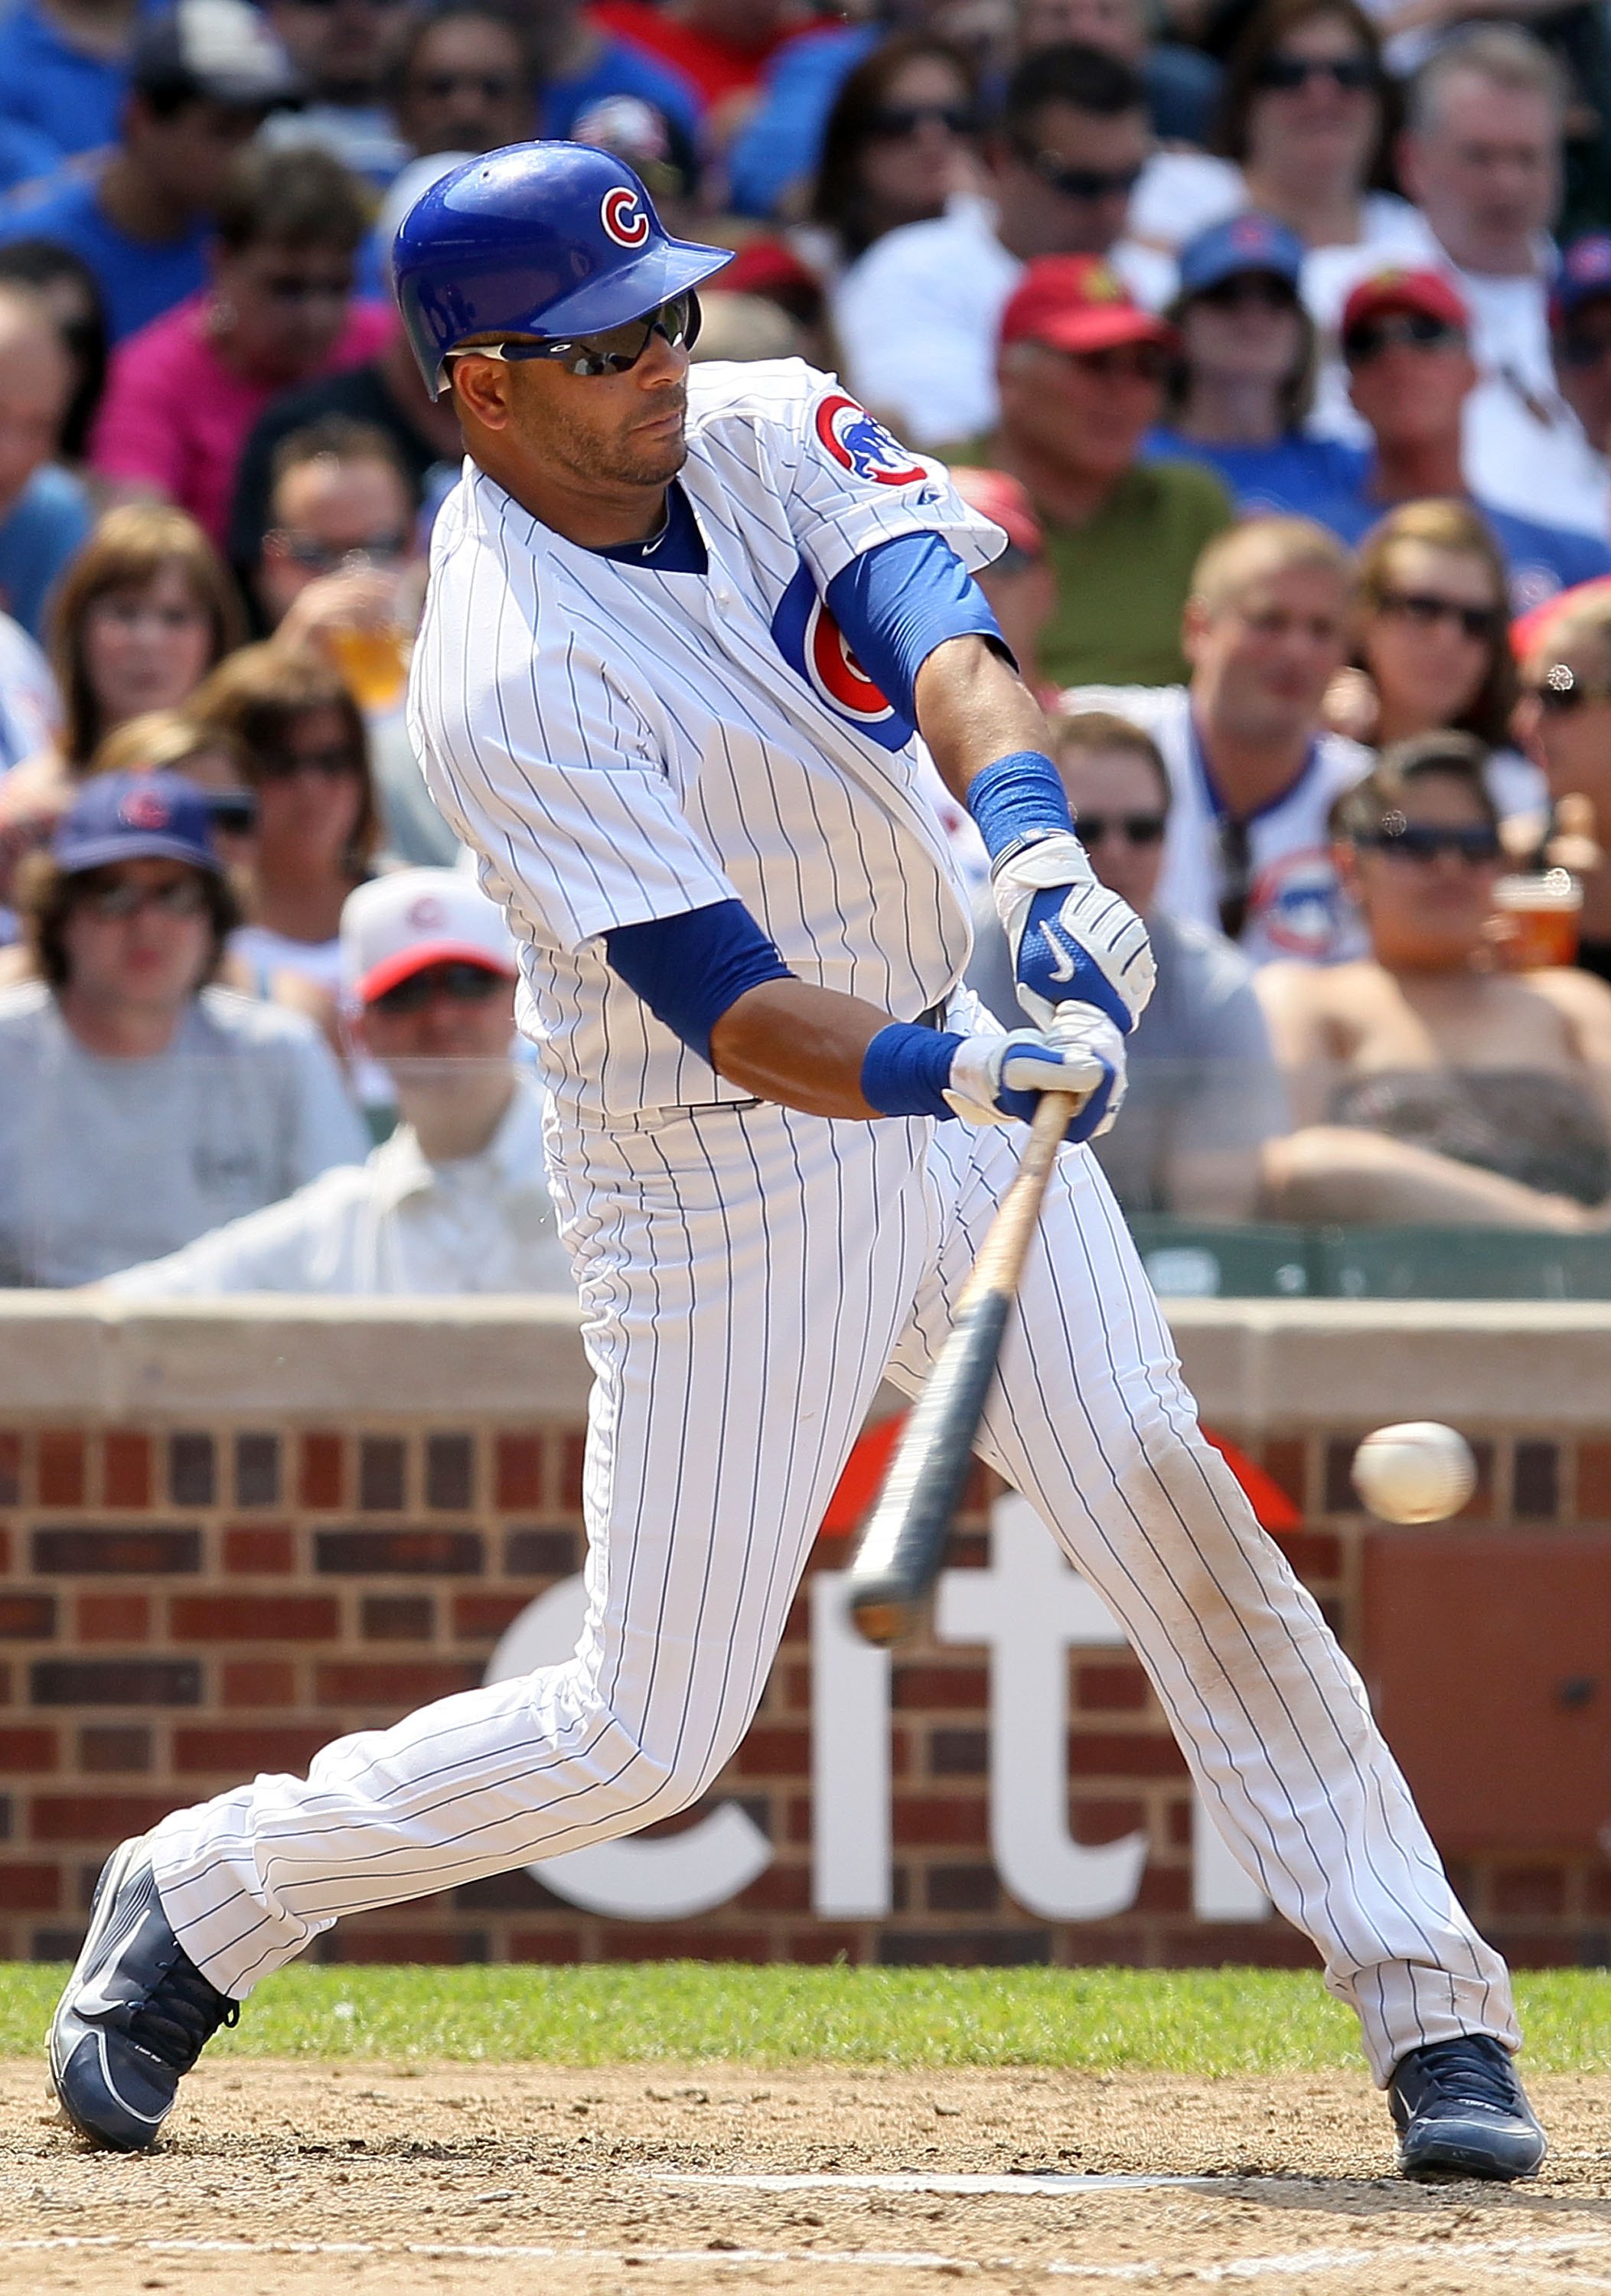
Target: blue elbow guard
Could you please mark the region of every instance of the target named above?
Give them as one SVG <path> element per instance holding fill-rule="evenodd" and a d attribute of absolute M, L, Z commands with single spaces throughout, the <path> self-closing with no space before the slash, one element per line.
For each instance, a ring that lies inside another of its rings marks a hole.
<path fill-rule="evenodd" d="M 718 1021 L 748 989 L 768 980 L 792 977 L 778 950 L 739 900 L 732 899 L 669 917 L 613 929 L 604 937 L 608 964 L 664 1025 L 708 1063 L 711 1060 L 711 1035 Z"/>
<path fill-rule="evenodd" d="M 954 636 L 985 636 L 1007 651 L 990 606 L 949 544 L 938 534 L 926 531 L 898 536 L 858 556 L 827 585 L 826 604 L 865 671 L 909 725 L 916 725 L 915 685 L 918 671 L 934 648 Z"/>

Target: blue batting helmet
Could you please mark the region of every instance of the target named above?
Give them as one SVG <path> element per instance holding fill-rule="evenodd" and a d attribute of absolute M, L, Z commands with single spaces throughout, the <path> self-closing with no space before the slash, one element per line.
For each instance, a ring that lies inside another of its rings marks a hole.
<path fill-rule="evenodd" d="M 643 183 L 624 163 L 600 150 L 563 142 L 534 142 L 488 152 L 449 171 L 423 194 L 404 217 L 392 249 L 393 280 L 411 346 L 432 398 L 444 388 L 446 354 L 473 336 L 496 332 L 557 340 L 600 332 L 635 318 L 702 282 L 732 261 L 731 250 L 673 239 L 663 230 Z"/>

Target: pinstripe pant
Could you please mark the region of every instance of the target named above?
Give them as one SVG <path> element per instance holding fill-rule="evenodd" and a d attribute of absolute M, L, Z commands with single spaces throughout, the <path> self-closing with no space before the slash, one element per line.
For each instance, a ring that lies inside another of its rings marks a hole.
<path fill-rule="evenodd" d="M 1016 1162 L 1018 1137 L 923 1121 L 826 1122 L 766 1105 L 679 1116 L 629 1135 L 567 1136 L 555 1185 L 577 1259 L 594 1387 L 585 1474 L 589 1611 L 579 1650 L 567 1664 L 450 1698 L 320 1751 L 306 1781 L 272 1775 L 162 1821 L 153 1837 L 160 1893 L 181 1939 L 214 1983 L 239 1997 L 340 1916 L 430 1893 L 647 1825 L 702 1795 L 743 1738 L 761 1693 L 817 1525 L 883 1374 L 914 1388 L 945 1336 L 952 1302 Z M 1472 2030 L 1517 2041 L 1505 1970 L 1459 1908 L 1351 1667 L 1213 1449 L 1203 1441 L 1160 1315 L 1097 1165 L 1087 1151 L 1064 1151 L 1052 1184 L 985 1421 L 984 1456 L 1032 1501 L 1126 1629 L 1228 1838 L 1279 1909 L 1314 1939 L 1333 1992 L 1356 2008 L 1378 2080 L 1410 2046 Z"/>

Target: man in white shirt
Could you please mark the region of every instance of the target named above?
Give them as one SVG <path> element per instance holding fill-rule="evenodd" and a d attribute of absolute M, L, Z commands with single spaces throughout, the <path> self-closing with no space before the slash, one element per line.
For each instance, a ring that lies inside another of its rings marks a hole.
<path fill-rule="evenodd" d="M 1174 266 L 1168 258 L 1124 240 L 1128 205 L 1147 159 L 1149 139 L 1144 87 L 1133 66 L 1095 48 L 1069 45 L 1037 51 L 1018 66 L 1009 79 L 999 129 L 990 156 L 992 197 L 955 199 L 941 217 L 890 232 L 846 273 L 834 297 L 834 320 L 851 389 L 914 444 L 934 447 L 989 430 L 998 412 L 994 367 L 999 318 L 1028 261 L 1049 254 L 1106 255 L 1140 303 L 1159 308 L 1173 292 Z"/>
<path fill-rule="evenodd" d="M 1178 921 L 1226 932 L 1255 964 L 1275 957 L 1327 963 L 1360 953 L 1363 938 L 1332 865 L 1327 819 L 1334 799 L 1368 771 L 1370 753 L 1348 739 L 1321 731 L 1320 708 L 1328 682 L 1346 660 L 1355 578 L 1350 554 L 1328 530 L 1306 519 L 1278 517 L 1247 521 L 1209 544 L 1196 567 L 1183 620 L 1183 646 L 1193 668 L 1189 685 L 1161 688 L 1090 686 L 1071 689 L 1062 699 L 1065 711 L 1108 710 L 1142 727 L 1159 747 L 1173 789 L 1155 906 Z"/>
<path fill-rule="evenodd" d="M 1430 59 L 1414 83 L 1400 157 L 1401 180 L 1423 215 L 1428 235 L 1424 258 L 1451 279 L 1468 314 L 1479 381 L 1466 405 L 1462 423 L 1467 485 L 1481 499 L 1539 521 L 1604 535 L 1604 488 L 1583 491 L 1582 427 L 1557 385 L 1550 348 L 1548 297 L 1557 258 L 1549 234 L 1559 207 L 1565 83 L 1550 53 L 1516 26 L 1472 26 L 1454 34 Z M 1346 409 L 1340 372 L 1331 367 L 1317 400 L 1318 426 L 1361 442 Z M 1357 265 L 1337 267 L 1328 280 L 1332 301 L 1316 318 L 1331 325 L 1356 280 L 1379 266 L 1379 258 L 1361 249 Z"/>
<path fill-rule="evenodd" d="M 405 1295 L 571 1291 L 569 1257 L 560 1243 L 543 1166 L 544 1094 L 511 1063 L 514 955 L 502 917 L 464 873 L 422 867 L 387 874 L 356 890 L 344 905 L 341 931 L 343 974 L 358 1011 L 354 1031 L 394 1078 L 403 1122 L 365 1163 L 329 1172 L 284 1201 L 228 1224 L 165 1259 L 126 1270 L 107 1287 L 129 1297 L 215 1295 L 249 1291 Z"/>

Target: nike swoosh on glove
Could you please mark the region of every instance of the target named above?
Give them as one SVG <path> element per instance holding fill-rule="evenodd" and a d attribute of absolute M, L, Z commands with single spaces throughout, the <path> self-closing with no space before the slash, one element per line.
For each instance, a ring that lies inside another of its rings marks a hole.
<path fill-rule="evenodd" d="M 992 881 L 992 891 L 1009 943 L 1020 1004 L 1041 1028 L 1048 1027 L 1059 1008 L 1071 1002 L 1094 1006 L 1127 1035 L 1146 1007 L 1155 986 L 1155 970 L 1145 926 L 1127 903 L 1096 880 L 1084 849 L 1073 834 L 1058 833 L 1040 839 L 1007 857 Z"/>
<path fill-rule="evenodd" d="M 1050 1031 L 1017 1030 L 1004 1036 L 981 1035 L 964 1038 L 953 1057 L 945 1098 L 958 1117 L 977 1126 L 1032 1120 L 1041 1093 L 1050 1090 L 1081 1094 L 1085 1097 L 1064 1135 L 1069 1142 L 1084 1143 L 1106 1132 L 1114 1123 L 1126 1092 L 1126 1059 L 1122 1037 L 1112 1022 L 1090 1006 L 1063 1007 Z"/>

